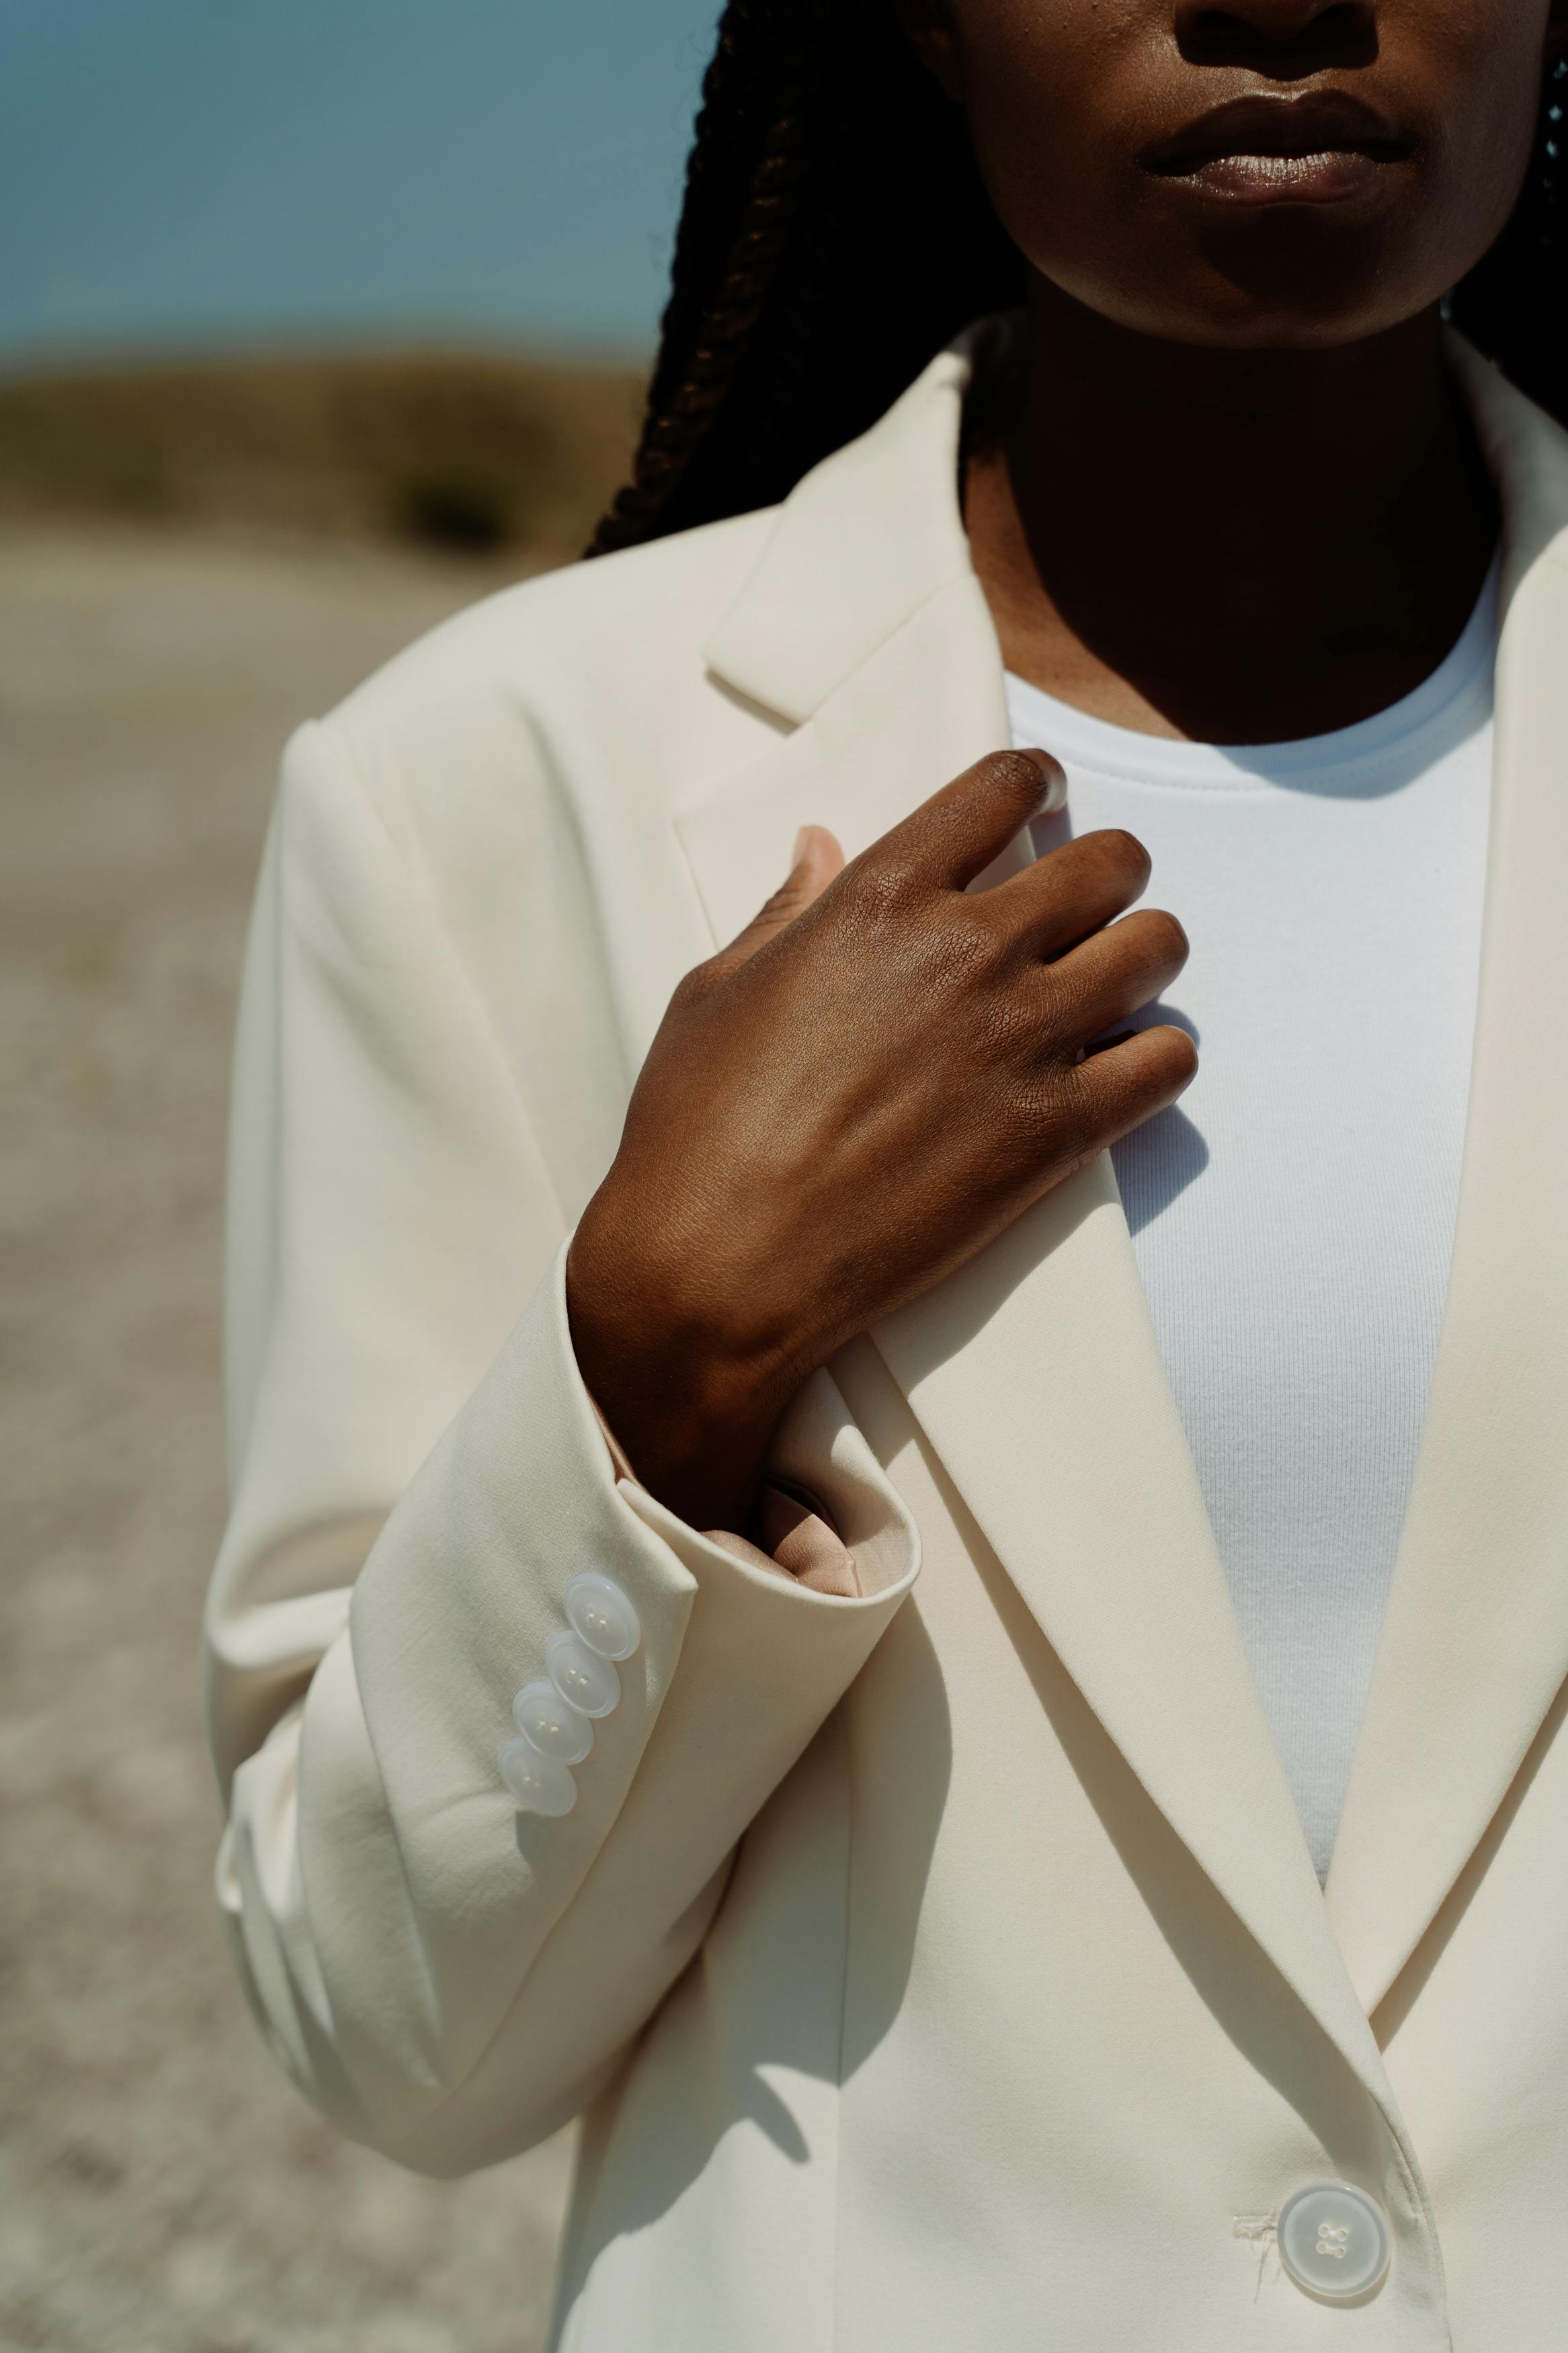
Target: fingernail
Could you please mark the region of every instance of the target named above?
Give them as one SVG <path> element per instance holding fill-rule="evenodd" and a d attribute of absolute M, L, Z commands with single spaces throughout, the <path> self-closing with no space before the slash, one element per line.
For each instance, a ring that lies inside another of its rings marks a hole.
<path fill-rule="evenodd" d="M 1062 809 L 1067 803 L 1067 787 L 1065 775 L 1060 765 L 1053 756 L 1039 747 L 1022 747 L 1046 780 L 1046 789 L 1037 815 L 1043 816 L 1053 814 Z"/>
<path fill-rule="evenodd" d="M 791 860 L 792 870 L 801 862 L 805 855 L 808 842 L 810 828 L 804 826 L 797 833 L 795 841 Z"/>

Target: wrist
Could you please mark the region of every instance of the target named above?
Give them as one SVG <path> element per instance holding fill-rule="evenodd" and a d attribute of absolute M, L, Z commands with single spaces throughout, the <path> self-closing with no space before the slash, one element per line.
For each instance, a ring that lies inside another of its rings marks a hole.
<path fill-rule="evenodd" d="M 731 1328 L 723 1314 L 682 1282 L 671 1282 L 646 1252 L 633 1250 L 595 1199 L 568 1250 L 566 1295 L 573 1343 L 582 1377 L 642 1485 L 693 1525 L 744 1528 L 751 1517 L 772 1432 L 804 1374 L 789 1375 L 777 1350 L 759 1346 Z"/>

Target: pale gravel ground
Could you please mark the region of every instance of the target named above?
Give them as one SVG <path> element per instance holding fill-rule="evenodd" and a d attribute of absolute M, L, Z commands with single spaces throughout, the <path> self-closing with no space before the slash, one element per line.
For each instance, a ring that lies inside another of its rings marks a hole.
<path fill-rule="evenodd" d="M 199 1725 L 195 1652 L 201 1593 L 221 1519 L 217 1307 L 222 1128 L 232 1005 L 245 915 L 279 747 L 290 728 L 490 581 L 476 572 L 392 555 L 87 530 L 0 531 L 0 2353 L 536 2353 L 567 2163 L 561 2143 L 464 2184 L 428 2184 L 339 2141 L 272 2072 L 232 1978 L 209 1893 L 216 1820 Z"/>

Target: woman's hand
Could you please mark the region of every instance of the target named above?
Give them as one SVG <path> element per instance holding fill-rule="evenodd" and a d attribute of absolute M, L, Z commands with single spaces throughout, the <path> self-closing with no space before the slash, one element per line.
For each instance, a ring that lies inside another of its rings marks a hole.
<path fill-rule="evenodd" d="M 1131 836 L 1109 830 L 1071 841 L 998 887 L 972 896 L 964 890 L 1042 807 L 1061 803 L 1062 772 L 1043 755 L 1008 752 L 982 760 L 847 867 L 831 835 L 808 828 L 788 881 L 734 944 L 689 974 L 675 992 L 633 1093 L 616 1160 L 584 1216 L 567 1261 L 568 1308 L 582 1376 L 648 1490 L 698 1527 L 747 1525 L 772 1430 L 802 1382 L 843 1344 L 960 1266 L 1044 1192 L 1180 1094 L 1196 1068 L 1192 1042 L 1177 1029 L 1152 1028 L 1088 1054 L 1092 1040 L 1161 993 L 1186 961 L 1186 936 L 1167 913 L 1123 913 L 1146 887 L 1151 863 Z"/>

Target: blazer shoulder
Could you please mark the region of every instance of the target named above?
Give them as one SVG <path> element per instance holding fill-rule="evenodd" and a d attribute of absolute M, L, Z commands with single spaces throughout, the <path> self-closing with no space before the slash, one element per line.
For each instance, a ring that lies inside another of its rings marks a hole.
<path fill-rule="evenodd" d="M 291 791 L 349 790 L 367 799 L 386 829 L 427 872 L 479 871 L 521 828 L 536 832 L 563 812 L 567 832 L 617 830 L 627 841 L 710 779 L 744 763 L 773 730 L 765 714 L 740 703 L 710 674 L 702 649 L 754 569 L 777 511 L 763 510 L 526 580 L 479 601 L 422 637 L 363 683 L 310 731 L 318 756 L 289 764 Z"/>
<path fill-rule="evenodd" d="M 571 739 L 606 712 L 637 705 L 654 725 L 678 725 L 684 707 L 711 691 L 701 651 L 706 639 L 741 591 L 771 530 L 776 510 L 762 510 L 528 579 L 482 599 L 417 639 L 351 693 L 323 723 L 353 754 L 372 764 L 394 742 L 414 750 L 427 740 L 443 742 L 449 759 L 498 725 L 513 738 L 530 732 Z"/>

